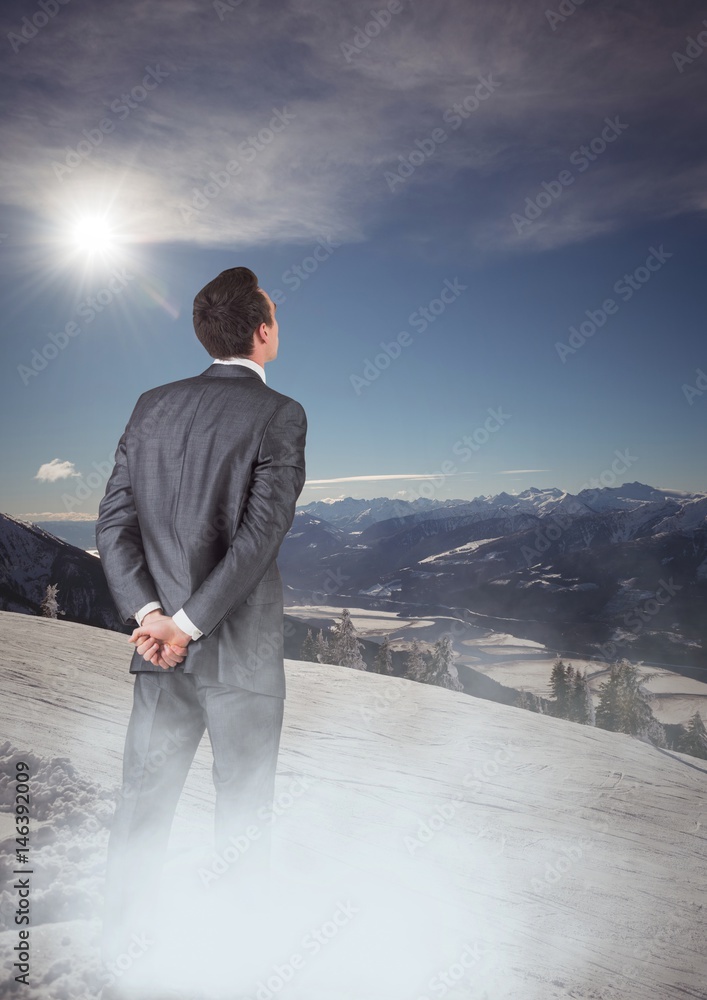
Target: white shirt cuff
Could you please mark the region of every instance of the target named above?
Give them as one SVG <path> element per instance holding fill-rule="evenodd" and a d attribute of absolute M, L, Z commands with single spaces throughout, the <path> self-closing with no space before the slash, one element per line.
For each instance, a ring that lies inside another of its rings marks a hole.
<path fill-rule="evenodd" d="M 149 611 L 158 609 L 163 610 L 160 602 L 153 601 L 145 605 L 134 614 L 134 617 L 138 624 L 140 627 L 144 617 Z"/>
<path fill-rule="evenodd" d="M 194 625 L 186 614 L 183 609 L 180 608 L 172 617 L 173 621 L 180 629 L 191 636 L 193 640 L 196 640 L 202 636 L 203 632 Z"/>

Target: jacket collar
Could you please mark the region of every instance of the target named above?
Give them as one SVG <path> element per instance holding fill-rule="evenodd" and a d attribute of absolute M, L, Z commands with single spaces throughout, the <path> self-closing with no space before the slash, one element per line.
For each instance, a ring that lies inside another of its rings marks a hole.
<path fill-rule="evenodd" d="M 255 370 L 243 365 L 212 363 L 207 369 L 200 373 L 201 376 L 232 377 L 252 377 L 262 382 L 260 375 Z"/>

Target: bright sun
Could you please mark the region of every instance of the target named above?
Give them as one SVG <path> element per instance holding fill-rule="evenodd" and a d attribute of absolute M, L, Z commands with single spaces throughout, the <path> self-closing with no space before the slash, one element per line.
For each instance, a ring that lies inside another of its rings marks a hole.
<path fill-rule="evenodd" d="M 104 216 L 94 215 L 84 217 L 77 222 L 72 231 L 72 241 L 76 249 L 91 255 L 104 255 L 115 248 L 116 240 L 112 227 Z"/>

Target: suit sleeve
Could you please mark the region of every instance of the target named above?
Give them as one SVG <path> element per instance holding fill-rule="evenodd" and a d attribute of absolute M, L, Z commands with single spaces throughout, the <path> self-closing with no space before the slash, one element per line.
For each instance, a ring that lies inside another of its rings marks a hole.
<path fill-rule="evenodd" d="M 114 468 L 106 486 L 105 494 L 100 503 L 96 528 L 96 543 L 110 591 L 122 619 L 127 624 L 144 605 L 154 602 L 161 607 L 160 598 L 146 562 L 138 519 L 133 497 L 126 457 L 125 430 L 116 449 Z"/>
<path fill-rule="evenodd" d="M 252 475 L 251 486 L 239 524 L 235 525 L 230 548 L 197 589 L 183 604 L 183 611 L 207 637 L 244 601 L 263 575 L 268 566 L 276 557 L 280 546 L 294 519 L 295 505 L 305 483 L 305 447 L 307 423 L 304 407 L 293 399 L 280 406 L 270 419 L 263 435 Z"/>

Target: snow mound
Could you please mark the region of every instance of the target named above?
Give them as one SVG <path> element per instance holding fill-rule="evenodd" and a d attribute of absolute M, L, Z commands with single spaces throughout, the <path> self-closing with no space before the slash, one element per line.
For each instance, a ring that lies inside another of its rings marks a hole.
<path fill-rule="evenodd" d="M 421 1000 L 437 996 L 457 1000 L 665 1000 L 707 997 L 703 892 L 707 871 L 704 843 L 704 763 L 633 739 L 416 683 L 328 665 L 287 660 L 288 691 L 275 797 L 273 872 L 281 919 L 269 960 L 249 984 L 242 984 L 227 948 L 212 969 L 197 946 L 199 927 L 186 920 L 179 888 L 208 847 L 212 828 L 211 755 L 204 737 L 180 801 L 170 843 L 168 871 L 185 877 L 168 883 L 165 919 L 174 948 L 159 967 L 162 985 L 199 986 L 217 997 L 239 989 L 253 1000 Z M 11 990 L 14 895 L 5 878 L 0 939 L 1 995 L 38 1000 L 94 997 L 98 987 L 97 937 L 105 846 L 131 700 L 130 645 L 123 634 L 4 612 L 0 667 L 5 697 L 2 771 L 9 774 L 17 754 L 29 764 L 35 801 L 32 832 L 33 864 L 32 986 Z M 7 820 L 12 801 L 6 781 L 0 785 L 0 818 Z M 6 876 L 10 833 L 5 823 L 1 859 Z M 81 665 L 71 685 L 62 680 L 68 663 Z"/>

